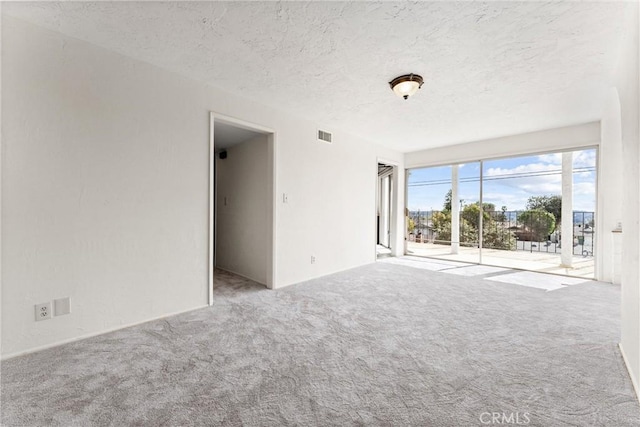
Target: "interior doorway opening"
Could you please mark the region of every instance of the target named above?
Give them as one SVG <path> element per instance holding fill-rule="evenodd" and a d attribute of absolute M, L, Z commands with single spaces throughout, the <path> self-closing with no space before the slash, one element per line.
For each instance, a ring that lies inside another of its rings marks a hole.
<path fill-rule="evenodd" d="M 209 305 L 213 302 L 213 292 L 215 269 L 221 269 L 247 278 L 271 288 L 274 286 L 275 243 L 274 210 L 275 166 L 275 137 L 274 132 L 269 129 L 224 116 L 211 114 L 210 162 L 209 271 Z"/>

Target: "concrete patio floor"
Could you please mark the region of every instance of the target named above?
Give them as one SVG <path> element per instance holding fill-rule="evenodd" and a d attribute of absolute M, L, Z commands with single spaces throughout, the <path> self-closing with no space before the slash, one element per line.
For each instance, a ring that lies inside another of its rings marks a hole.
<path fill-rule="evenodd" d="M 526 270 L 591 279 L 595 279 L 594 257 L 573 256 L 573 268 L 562 267 L 560 261 L 560 254 L 532 251 L 511 251 L 492 249 L 482 249 L 482 264 L 486 265 Z M 451 254 L 451 246 L 429 243 L 408 242 L 407 255 L 418 256 L 471 263 L 479 263 L 479 248 L 460 247 L 458 254 Z"/>

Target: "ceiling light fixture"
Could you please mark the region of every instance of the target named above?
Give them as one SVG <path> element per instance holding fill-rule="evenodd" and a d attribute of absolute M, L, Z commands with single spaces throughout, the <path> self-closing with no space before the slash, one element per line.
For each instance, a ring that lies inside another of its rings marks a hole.
<path fill-rule="evenodd" d="M 420 75 L 412 74 L 403 75 L 395 78 L 389 83 L 393 91 L 399 96 L 406 100 L 408 97 L 413 95 L 420 89 L 424 82 L 422 77 Z"/>

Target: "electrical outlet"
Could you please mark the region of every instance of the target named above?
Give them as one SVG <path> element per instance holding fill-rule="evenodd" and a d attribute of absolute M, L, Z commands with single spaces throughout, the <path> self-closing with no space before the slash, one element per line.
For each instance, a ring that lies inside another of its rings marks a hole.
<path fill-rule="evenodd" d="M 316 260 L 316 257 L 312 255 L 311 258 L 311 264 L 315 264 Z"/>
<path fill-rule="evenodd" d="M 40 304 L 36 304 L 35 307 L 35 320 L 38 321 L 46 320 L 51 319 L 52 311 L 52 307 L 51 302 L 47 302 L 47 303 Z"/>
<path fill-rule="evenodd" d="M 54 300 L 54 315 L 57 316 L 65 315 L 70 313 L 70 300 L 69 296 L 64 298 Z"/>

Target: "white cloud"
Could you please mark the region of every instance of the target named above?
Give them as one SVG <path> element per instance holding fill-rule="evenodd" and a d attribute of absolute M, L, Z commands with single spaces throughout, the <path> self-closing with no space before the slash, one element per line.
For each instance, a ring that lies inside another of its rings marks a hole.
<path fill-rule="evenodd" d="M 532 182 L 525 184 L 520 185 L 519 187 L 528 193 L 534 195 L 550 195 L 561 194 L 562 190 L 561 182 L 541 182 L 544 181 L 540 179 L 536 179 L 537 182 Z"/>
<path fill-rule="evenodd" d="M 596 149 L 590 149 L 588 150 L 576 151 L 573 155 L 573 168 L 596 167 Z"/>
<path fill-rule="evenodd" d="M 595 173 L 593 172 L 577 172 L 579 173 L 574 173 L 574 182 L 578 179 L 594 179 L 595 181 Z"/>
<path fill-rule="evenodd" d="M 596 163 L 596 149 L 588 149 L 573 152 L 573 168 L 595 167 Z M 537 156 L 538 161 L 545 164 L 549 164 L 559 166 L 562 164 L 562 153 L 552 153 Z"/>
<path fill-rule="evenodd" d="M 518 166 L 514 168 L 491 168 L 486 172 L 487 177 L 505 178 L 497 180 L 488 180 L 489 185 L 502 186 L 518 189 L 532 195 L 549 194 L 560 194 L 562 177 L 557 165 L 549 163 L 531 163 Z"/>
<path fill-rule="evenodd" d="M 576 195 L 594 195 L 595 197 L 595 182 L 582 182 L 578 183 L 574 183 L 573 188 L 573 194 Z"/>
<path fill-rule="evenodd" d="M 548 154 L 540 155 L 537 157 L 540 162 L 557 165 L 561 165 L 562 161 L 562 153 L 550 153 L 552 154 Z"/>
<path fill-rule="evenodd" d="M 520 165 L 514 168 L 489 168 L 484 175 L 489 176 L 493 176 L 508 175 L 524 173 L 546 172 L 555 171 L 559 170 L 558 166 L 553 164 L 537 163 L 531 163 L 527 164 Z"/>
<path fill-rule="evenodd" d="M 512 192 L 491 192 L 489 193 L 483 194 L 483 201 L 487 203 L 493 203 L 496 207 L 496 209 L 501 209 L 502 206 L 507 206 L 507 210 L 515 210 L 524 209 L 529 196 L 521 194 L 516 194 Z"/>

